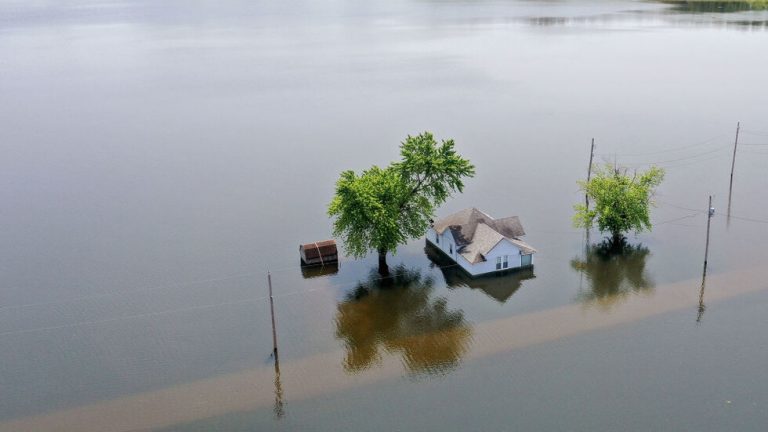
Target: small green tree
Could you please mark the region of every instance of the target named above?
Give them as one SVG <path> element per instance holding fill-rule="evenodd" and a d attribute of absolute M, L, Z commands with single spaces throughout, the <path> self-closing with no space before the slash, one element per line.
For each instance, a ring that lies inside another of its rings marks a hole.
<path fill-rule="evenodd" d="M 445 140 L 438 144 L 431 133 L 426 132 L 414 137 L 408 136 L 400 147 L 401 160 L 383 168 L 374 166 L 358 175 L 351 171 L 344 171 L 337 182 L 335 195 L 328 207 L 328 213 L 334 220 L 333 230 L 334 236 L 341 237 L 347 253 L 355 257 L 363 257 L 372 249 L 379 253 L 379 273 L 388 274 L 386 255 L 411 239 L 423 235 L 427 228 L 436 208 L 443 203 L 454 192 L 463 190 L 463 179 L 474 175 L 474 166 L 455 152 L 453 140 Z"/>
<path fill-rule="evenodd" d="M 594 205 L 589 209 L 584 203 L 573 206 L 576 211 L 573 220 L 575 227 L 591 228 L 596 221 L 598 230 L 610 233 L 614 244 L 620 244 L 623 234 L 630 231 L 640 232 L 651 229 L 650 214 L 651 199 L 655 189 L 662 181 L 664 177 L 664 170 L 655 166 L 642 173 L 635 172 L 633 175 L 629 175 L 626 168 L 618 168 L 607 164 L 597 170 L 594 177 L 588 182 L 584 181 L 579 181 L 580 188 L 585 191 L 590 200 Z"/>

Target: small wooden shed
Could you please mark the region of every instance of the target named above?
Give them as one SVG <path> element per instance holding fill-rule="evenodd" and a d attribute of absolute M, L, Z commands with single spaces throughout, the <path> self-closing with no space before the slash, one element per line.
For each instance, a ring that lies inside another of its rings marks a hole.
<path fill-rule="evenodd" d="M 326 240 L 323 241 L 305 244 L 299 246 L 299 250 L 301 258 L 302 265 L 325 264 L 338 262 L 338 253 L 336 244 L 334 240 Z"/>

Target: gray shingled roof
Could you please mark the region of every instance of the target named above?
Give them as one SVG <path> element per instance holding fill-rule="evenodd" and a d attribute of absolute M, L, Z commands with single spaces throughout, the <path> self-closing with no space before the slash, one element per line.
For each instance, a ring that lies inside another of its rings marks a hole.
<path fill-rule="evenodd" d="M 525 233 L 518 217 L 514 216 L 497 220 L 475 208 L 469 208 L 448 216 L 434 223 L 433 227 L 439 234 L 443 234 L 449 228 L 457 244 L 458 252 L 473 264 L 485 260 L 485 255 L 499 243 L 502 239 L 506 239 L 526 253 L 534 253 L 535 249 L 518 238 L 526 234 Z"/>

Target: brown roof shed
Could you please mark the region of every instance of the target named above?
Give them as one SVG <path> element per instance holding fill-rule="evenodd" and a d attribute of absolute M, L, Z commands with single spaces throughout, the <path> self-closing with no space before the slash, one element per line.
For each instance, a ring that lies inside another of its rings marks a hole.
<path fill-rule="evenodd" d="M 301 259 L 304 264 L 311 264 L 335 262 L 338 262 L 338 253 L 336 243 L 334 240 L 326 240 L 317 242 L 300 245 L 299 248 Z"/>

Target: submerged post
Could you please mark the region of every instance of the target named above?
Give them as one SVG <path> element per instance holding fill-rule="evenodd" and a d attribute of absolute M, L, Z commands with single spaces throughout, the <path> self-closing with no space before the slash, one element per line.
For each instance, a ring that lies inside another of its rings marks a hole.
<path fill-rule="evenodd" d="M 712 197 L 710 194 L 709 199 L 709 204 L 707 212 L 708 216 L 707 222 L 706 241 L 705 247 L 704 268 L 704 273 L 706 273 L 707 262 L 708 258 L 708 251 L 710 235 L 710 231 L 711 219 L 714 213 L 714 209 L 712 207 Z"/>
<path fill-rule="evenodd" d="M 704 297 L 706 277 L 706 267 L 703 273 L 702 280 L 700 288 L 699 303 L 697 311 L 697 317 L 696 322 L 700 324 L 704 313 L 706 309 L 706 306 L 704 302 Z"/>
<path fill-rule="evenodd" d="M 706 281 L 706 277 L 708 257 L 708 250 L 710 234 L 711 219 L 714 214 L 714 209 L 712 206 L 712 197 L 710 194 L 709 199 L 709 206 L 707 212 L 708 216 L 707 223 L 706 242 L 705 247 L 705 255 L 699 297 L 699 304 L 696 322 L 700 323 L 706 308 L 704 301 L 704 294 Z"/>
<path fill-rule="evenodd" d="M 589 162 L 587 180 L 587 187 L 591 179 L 591 172 L 593 164 L 594 150 L 594 138 L 592 138 L 591 143 L 590 157 Z M 590 241 L 590 229 L 587 227 L 585 230 L 585 251 L 588 249 Z M 585 200 L 586 210 L 589 211 L 589 197 L 587 189 L 585 187 Z"/>
<path fill-rule="evenodd" d="M 735 164 L 735 160 L 737 149 L 738 140 L 740 127 L 740 122 L 737 122 L 736 136 L 735 139 L 733 152 L 731 172 L 730 174 L 729 195 L 729 201 L 732 192 L 733 180 L 734 170 Z"/>
<path fill-rule="evenodd" d="M 276 363 L 278 360 L 278 350 L 277 346 L 276 325 L 274 309 L 274 305 L 272 285 L 271 278 L 271 274 L 268 270 L 268 276 L 269 298 L 270 302 L 271 322 L 272 326 L 273 346 L 273 353 Z"/>
<path fill-rule="evenodd" d="M 593 163 L 594 149 L 594 138 L 592 138 L 591 145 L 590 157 L 589 162 L 587 180 L 587 184 L 588 184 L 591 178 L 591 171 Z M 587 191 L 585 189 L 585 203 L 588 211 L 589 205 L 589 199 Z"/>
<path fill-rule="evenodd" d="M 732 160 L 732 164 L 730 176 L 729 193 L 728 198 L 727 221 L 727 225 L 730 226 L 731 213 L 732 193 L 733 179 L 735 163 L 735 159 L 736 155 L 740 126 L 740 122 L 737 122 L 736 136 L 735 140 Z"/>

